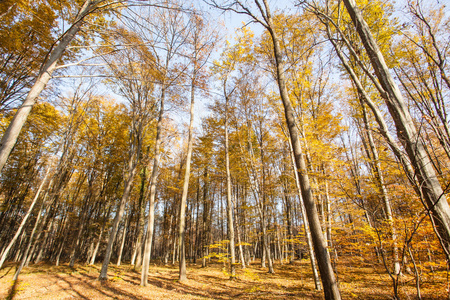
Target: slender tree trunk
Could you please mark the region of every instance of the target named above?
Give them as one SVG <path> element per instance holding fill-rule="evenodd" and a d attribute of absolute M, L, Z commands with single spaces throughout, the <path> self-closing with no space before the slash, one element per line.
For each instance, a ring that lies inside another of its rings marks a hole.
<path fill-rule="evenodd" d="M 154 152 L 154 156 L 151 176 L 150 179 L 149 213 L 148 216 L 148 226 L 144 245 L 143 260 L 142 258 L 143 263 L 141 273 L 141 286 L 148 286 L 148 271 L 150 262 L 153 238 L 154 222 L 155 215 L 154 214 L 156 194 L 156 188 L 158 171 L 160 160 L 161 151 L 160 150 L 162 139 L 162 125 L 164 113 L 165 91 L 165 86 L 163 83 L 160 99 L 160 108 L 157 125 L 156 132 L 156 136 Z"/>
<path fill-rule="evenodd" d="M 62 224 L 60 225 L 61 229 L 60 231 L 63 235 L 62 241 L 60 243 L 56 254 L 55 263 L 56 266 L 59 266 L 60 258 L 64 249 L 65 244 L 67 239 L 69 236 L 69 234 L 64 234 L 64 232 L 69 222 L 70 217 L 68 216 L 66 217 L 65 217 L 63 222 L 61 222 Z M 29 258 L 26 264 L 27 265 L 30 259 Z"/>
<path fill-rule="evenodd" d="M 389 224 L 389 228 L 391 237 L 393 242 L 393 250 L 394 272 L 396 275 L 400 273 L 399 250 L 398 251 L 396 229 L 394 225 L 394 221 L 389 196 L 384 182 L 384 178 L 381 170 L 381 166 L 378 153 L 373 138 L 365 106 L 365 105 L 361 100 L 361 104 L 363 115 L 363 119 L 366 133 L 370 148 L 373 158 L 372 164 L 373 166 L 374 176 L 380 191 L 383 200 L 385 215 L 385 217 Z"/>
<path fill-rule="evenodd" d="M 46 252 L 46 250 L 48 247 L 48 241 L 49 235 L 52 230 L 53 225 L 55 220 L 53 217 L 48 224 L 47 228 L 44 232 L 44 236 L 40 245 L 40 247 L 38 253 L 34 262 L 35 264 L 39 263 Z"/>
<path fill-rule="evenodd" d="M 235 223 L 236 225 L 236 231 L 239 248 L 240 261 L 242 265 L 242 269 L 246 269 L 246 265 L 244 255 L 244 251 L 241 239 L 240 227 L 239 225 L 237 215 L 238 217 L 237 202 L 237 196 L 235 196 L 234 207 L 234 213 L 236 217 Z"/>
<path fill-rule="evenodd" d="M 274 273 L 273 264 L 270 248 L 269 241 L 268 242 L 267 226 L 266 215 L 264 205 L 261 209 L 262 204 L 258 205 L 261 223 L 262 233 L 262 254 L 261 261 L 262 267 L 265 267 L 265 261 L 267 257 L 268 265 L 268 272 L 272 274 Z M 261 197 L 264 198 L 260 201 L 264 202 L 265 201 L 264 197 Z"/>
<path fill-rule="evenodd" d="M 329 195 L 328 181 L 325 178 L 325 199 L 326 219 L 326 231 L 327 241 L 329 249 L 333 248 L 332 247 L 332 239 L 331 230 L 332 226 L 331 221 L 331 203 Z"/>
<path fill-rule="evenodd" d="M 77 228 L 78 228 L 78 232 L 76 240 L 74 244 L 72 244 L 72 251 L 70 255 L 70 259 L 69 266 L 72 267 L 74 266 L 77 256 L 78 249 L 83 242 L 82 240 L 82 236 L 84 231 L 85 226 L 88 226 L 88 221 L 85 219 L 90 219 L 86 217 L 87 213 L 87 205 L 91 196 L 89 194 L 85 196 L 85 201 L 83 206 L 82 207 Z"/>
<path fill-rule="evenodd" d="M 41 216 L 42 211 L 45 204 L 45 198 L 39 210 L 34 226 L 30 235 L 28 243 L 26 247 L 24 255 L 22 257 L 21 263 L 17 269 L 15 274 L 13 278 L 14 281 L 17 280 L 20 273 L 27 260 L 33 241 L 34 235 L 38 226 Z"/>
<path fill-rule="evenodd" d="M 142 234 L 141 240 L 138 248 L 137 249 L 135 266 L 134 268 L 135 270 L 140 268 L 142 265 L 144 248 L 145 247 L 145 243 L 146 231 L 143 231 Z"/>
<path fill-rule="evenodd" d="M 120 266 L 122 258 L 123 251 L 125 243 L 126 235 L 127 233 L 129 220 L 131 219 L 131 212 L 125 222 L 123 231 L 121 244 L 119 250 L 119 254 L 117 262 L 117 266 Z"/>
<path fill-rule="evenodd" d="M 197 181 L 197 186 L 196 205 L 196 209 L 195 228 L 195 245 L 193 242 L 194 246 L 194 254 L 193 263 L 196 264 L 199 247 L 201 244 L 201 242 L 199 236 L 199 213 L 200 193 L 200 180 L 198 176 Z"/>
<path fill-rule="evenodd" d="M 3 251 L 0 260 L 0 269 L 1 269 L 8 255 L 11 248 L 14 244 L 21 233 L 36 203 L 48 177 L 50 170 L 50 164 L 47 168 L 45 175 L 31 204 L 27 212 L 23 218 L 13 238 L 8 245 Z"/>
<path fill-rule="evenodd" d="M 209 186 L 208 177 L 208 171 L 207 167 L 205 167 L 203 177 L 203 205 L 202 228 L 202 267 L 206 267 L 206 259 L 208 255 L 208 238 L 209 234 L 208 225 L 209 214 L 210 208 L 209 210 L 208 191 Z"/>
<path fill-rule="evenodd" d="M 174 218 L 172 214 L 170 217 L 169 227 L 168 225 L 168 231 L 165 244 L 166 246 L 166 251 L 164 259 L 164 264 L 167 265 L 169 260 L 170 251 L 170 247 L 171 243 L 170 244 L 172 234 L 173 220 Z"/>
<path fill-rule="evenodd" d="M 295 256 L 294 238 L 293 234 L 292 213 L 292 205 L 291 201 L 287 195 L 285 195 L 286 201 L 286 210 L 287 226 L 289 242 L 289 263 L 292 264 L 294 260 Z M 311 245 L 311 241 L 309 241 L 307 245 Z"/>
<path fill-rule="evenodd" d="M 281 240 L 280 228 L 279 224 L 276 224 L 276 230 L 277 248 L 277 257 L 280 261 L 280 264 L 283 265 L 283 253 L 282 249 Z"/>
<path fill-rule="evenodd" d="M 99 248 L 101 243 L 103 234 L 106 224 L 106 220 L 109 216 L 111 208 L 111 205 L 109 205 L 107 212 L 104 216 L 102 225 L 98 239 L 96 245 L 92 254 L 91 259 L 89 264 L 92 265 L 94 265 Z"/>
<path fill-rule="evenodd" d="M 336 300 L 341 299 L 340 293 L 331 263 L 326 244 L 324 240 L 319 218 L 312 194 L 303 153 L 300 145 L 299 134 L 294 115 L 294 111 L 290 100 L 285 82 L 284 71 L 284 65 L 278 37 L 274 29 L 270 15 L 268 21 L 269 25 L 268 29 L 273 41 L 273 47 L 276 64 L 276 68 L 277 80 L 283 105 L 284 106 L 286 122 L 288 127 L 292 144 L 295 161 L 304 204 L 306 213 L 311 230 L 312 238 L 317 259 L 323 287 L 326 300 Z"/>
<path fill-rule="evenodd" d="M 104 226 L 102 226 L 101 230 L 94 248 L 92 254 L 90 258 L 89 265 L 94 265 L 95 263 L 97 254 L 102 240 L 104 230 Z"/>
<path fill-rule="evenodd" d="M 291 140 L 289 138 L 289 144 L 292 162 L 294 170 L 295 180 L 299 198 L 304 229 L 308 247 L 311 263 L 311 268 L 312 268 L 315 285 L 316 290 L 321 290 L 321 286 L 319 280 L 319 274 L 317 273 L 316 258 L 312 240 L 311 233 L 305 209 L 305 205 L 303 199 L 300 185 L 298 173 L 292 146 Z"/>
<path fill-rule="evenodd" d="M 193 233 L 192 226 L 193 204 L 189 207 L 189 202 L 188 202 L 186 215 L 188 216 L 188 230 L 187 230 L 189 233 L 189 250 L 188 252 L 189 262 L 192 263 L 193 240 L 192 233 Z"/>
<path fill-rule="evenodd" d="M 415 279 L 416 285 L 417 299 L 420 300 L 422 299 L 421 295 L 420 284 L 420 280 L 421 280 L 419 272 L 411 249 L 411 245 L 409 243 L 407 246 L 409 255 L 411 259 L 412 263 L 413 261 Z"/>
<path fill-rule="evenodd" d="M 231 189 L 231 177 L 229 157 L 229 149 L 228 126 L 229 119 L 228 117 L 229 103 L 229 99 L 230 98 L 226 97 L 225 112 L 225 156 L 226 178 L 226 191 L 227 203 L 228 235 L 230 251 L 230 277 L 231 279 L 235 278 L 236 274 L 235 267 L 235 243 L 233 215 L 233 209 Z M 224 85 L 224 89 L 227 87 Z"/>
<path fill-rule="evenodd" d="M 77 251 L 81 241 L 82 235 L 84 228 L 84 216 L 79 224 L 78 222 L 79 226 L 78 233 L 74 244 L 73 242 L 71 246 L 72 250 L 71 253 L 69 257 L 70 257 L 69 262 L 69 266 L 73 268 L 77 257 Z"/>
<path fill-rule="evenodd" d="M 113 248 L 114 241 L 115 241 L 119 224 L 123 216 L 125 209 L 125 205 L 129 198 L 132 186 L 133 181 L 136 174 L 137 166 L 137 162 L 134 160 L 138 160 L 139 154 L 135 155 L 131 155 L 128 170 L 129 168 L 129 174 L 127 179 L 125 183 L 124 191 L 120 202 L 118 210 L 114 219 L 113 225 L 111 229 L 108 243 L 100 274 L 99 276 L 99 280 L 107 280 L 107 273 L 108 265 L 110 261 Z"/>
<path fill-rule="evenodd" d="M 174 235 L 173 240 L 172 258 L 172 265 L 175 265 L 175 261 L 177 260 L 177 252 L 179 248 L 180 247 L 176 247 L 178 246 L 177 240 L 178 242 L 178 237 L 175 233 Z"/>
<path fill-rule="evenodd" d="M 185 215 L 186 205 L 189 185 L 190 171 L 191 158 L 192 154 L 193 142 L 193 135 L 194 113 L 195 93 L 195 89 L 196 71 L 194 68 L 194 75 L 192 80 L 191 89 L 190 122 L 188 132 L 188 145 L 187 152 L 185 173 L 182 193 L 182 197 L 180 202 L 179 221 L 179 226 L 178 239 L 180 252 L 179 253 L 179 281 L 181 282 L 186 280 L 186 269 L 185 246 Z"/>
<path fill-rule="evenodd" d="M 144 202 L 145 195 L 145 191 L 147 179 L 147 168 L 145 165 L 142 170 L 141 176 L 141 180 L 140 193 L 138 204 L 138 215 L 136 223 L 136 234 L 132 252 L 131 263 L 134 267 L 136 267 L 135 263 L 139 247 L 141 247 L 143 237 L 144 225 L 145 219 L 144 221 L 145 207 Z"/>

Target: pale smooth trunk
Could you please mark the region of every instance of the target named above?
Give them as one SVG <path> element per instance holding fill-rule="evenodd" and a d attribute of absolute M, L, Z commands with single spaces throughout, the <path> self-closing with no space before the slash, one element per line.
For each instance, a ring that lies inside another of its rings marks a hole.
<path fill-rule="evenodd" d="M 389 196 L 384 182 L 384 178 L 381 170 L 381 166 L 377 149 L 376 148 L 371 131 L 365 105 L 361 100 L 361 104 L 363 113 L 363 119 L 366 133 L 369 144 L 373 157 L 373 169 L 376 180 L 382 197 L 385 210 L 385 216 L 388 223 L 391 236 L 393 243 L 393 251 L 394 273 L 396 275 L 400 273 L 399 250 L 398 251 L 396 229 L 394 225 L 394 221 Z"/>
<path fill-rule="evenodd" d="M 150 179 L 149 213 L 148 216 L 148 226 L 145 239 L 144 240 L 144 248 L 142 261 L 141 280 L 141 286 L 147 286 L 148 282 L 148 271 L 150 263 L 152 242 L 153 242 L 154 218 L 155 218 L 154 213 L 156 194 L 156 188 L 158 171 L 160 159 L 160 150 L 162 139 L 162 124 L 164 113 L 165 91 L 164 85 L 160 98 L 160 108 L 157 125 L 156 132 L 156 136 L 154 152 L 154 156 L 151 176 Z"/>
<path fill-rule="evenodd" d="M 179 281 L 181 282 L 187 280 L 186 273 L 185 243 L 185 214 L 186 207 L 189 184 L 191 159 L 193 144 L 193 134 L 194 114 L 195 92 L 195 69 L 193 81 L 191 87 L 191 95 L 190 116 L 190 120 L 188 136 L 188 143 L 186 163 L 185 173 L 182 193 L 182 197 L 180 202 L 179 221 L 178 243 L 179 245 Z"/>
<path fill-rule="evenodd" d="M 239 246 L 238 245 L 239 249 L 240 261 L 242 266 L 242 270 L 246 268 L 246 265 L 244 255 L 244 251 L 241 240 L 241 236 L 238 222 L 237 217 L 237 199 L 235 198 L 236 200 L 234 204 L 234 211 L 236 218 L 236 230 L 237 238 Z"/>
<path fill-rule="evenodd" d="M 94 249 L 90 260 L 89 265 L 94 265 L 98 251 L 102 238 L 103 233 L 104 229 L 104 226 L 102 226 L 97 242 Z"/>
<path fill-rule="evenodd" d="M 126 236 L 128 228 L 128 224 L 130 217 L 131 219 L 131 213 L 126 220 L 124 226 L 122 237 L 121 246 L 120 244 L 119 254 L 117 262 L 117 266 L 120 266 L 121 264 L 121 263 L 123 252 Z"/>
<path fill-rule="evenodd" d="M 232 279 L 236 276 L 235 265 L 235 236 L 234 232 L 233 211 L 233 207 L 231 189 L 231 177 L 229 157 L 229 151 L 228 128 L 229 117 L 228 119 L 229 100 L 226 96 L 225 113 L 225 155 L 226 177 L 226 186 L 227 208 L 228 234 L 230 253 L 230 278 Z"/>
<path fill-rule="evenodd" d="M 208 172 L 207 168 L 205 168 L 203 176 L 203 180 L 204 184 L 203 189 L 203 206 L 202 227 L 202 267 L 206 267 L 206 258 L 208 255 L 208 227 L 209 229 L 208 222 L 209 205 L 208 196 Z"/>

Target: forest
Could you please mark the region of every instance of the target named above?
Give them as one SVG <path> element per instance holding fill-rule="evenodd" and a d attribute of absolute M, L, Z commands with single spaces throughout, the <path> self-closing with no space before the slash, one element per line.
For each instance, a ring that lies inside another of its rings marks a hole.
<path fill-rule="evenodd" d="M 449 299 L 450 299 L 450 207 L 447 199 L 450 189 L 450 132 L 447 108 L 450 103 L 450 2 L 439 0 L 214 0 L 192 1 L 168 0 L 0 0 L 0 299 Z"/>

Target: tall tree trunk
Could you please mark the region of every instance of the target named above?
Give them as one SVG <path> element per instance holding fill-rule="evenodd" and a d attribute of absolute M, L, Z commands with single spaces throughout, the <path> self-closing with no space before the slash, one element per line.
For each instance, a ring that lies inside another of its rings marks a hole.
<path fill-rule="evenodd" d="M 89 265 L 94 265 L 99 248 L 101 243 L 104 230 L 106 225 L 106 221 L 109 216 L 111 208 L 111 205 L 109 205 L 106 213 L 103 217 L 103 221 L 99 236 L 95 247 L 92 254 Z"/>
<path fill-rule="evenodd" d="M 187 152 L 185 173 L 182 193 L 182 197 L 180 202 L 179 219 L 178 244 L 179 242 L 179 281 L 181 282 L 186 280 L 186 269 L 185 246 L 185 214 L 188 193 L 190 173 L 190 168 L 192 152 L 193 144 L 193 135 L 194 113 L 195 93 L 195 89 L 196 71 L 194 67 L 194 74 L 192 79 L 191 88 L 190 120 L 188 132 L 188 143 Z"/>
<path fill-rule="evenodd" d="M 53 218 L 51 218 L 48 224 L 47 228 L 44 232 L 44 236 L 40 245 L 40 247 L 38 253 L 34 262 L 35 264 L 39 263 L 42 259 L 48 248 L 48 242 L 49 236 L 52 230 L 53 225 L 55 221 L 55 219 Z"/>
<path fill-rule="evenodd" d="M 78 249 L 83 242 L 82 239 L 82 234 L 83 236 L 85 226 L 88 226 L 89 221 L 90 217 L 91 216 L 87 217 L 88 212 L 87 211 L 87 205 L 89 202 L 90 197 L 91 199 L 91 192 L 87 192 L 89 193 L 85 196 L 84 204 L 81 209 L 77 229 L 78 227 L 78 233 L 75 241 L 76 242 L 71 245 L 72 251 L 70 255 L 70 259 L 69 266 L 72 267 L 74 266 L 77 256 Z"/>
<path fill-rule="evenodd" d="M 154 152 L 154 156 L 151 176 L 150 179 L 150 187 L 148 223 L 148 226 L 145 239 L 144 240 L 144 249 L 142 262 L 143 262 L 141 273 L 141 286 L 148 286 L 148 270 L 150 262 L 151 254 L 151 249 L 153 240 L 154 220 L 155 216 L 154 214 L 156 194 L 156 189 L 157 179 L 161 153 L 160 149 L 162 140 L 162 125 L 164 113 L 165 93 L 165 86 L 163 82 L 163 85 L 160 98 L 160 108 L 157 125 L 156 132 L 156 136 Z"/>
<path fill-rule="evenodd" d="M 99 235 L 91 256 L 90 258 L 89 265 L 94 265 L 95 263 L 96 257 L 102 240 L 104 229 L 105 226 L 103 224 L 102 227 L 100 231 Z"/>
<path fill-rule="evenodd" d="M 283 189 L 283 194 L 285 201 L 286 212 L 287 228 L 287 233 L 289 242 L 288 245 L 288 255 L 289 263 L 292 264 L 294 260 L 295 253 L 293 237 L 292 213 L 292 204 L 287 193 L 286 189 Z M 311 245 L 311 241 L 308 241 L 308 245 Z M 290 153 L 292 153 L 291 150 Z"/>
<path fill-rule="evenodd" d="M 238 196 L 237 198 L 238 190 L 238 186 L 236 189 L 234 200 L 235 198 L 234 205 L 234 212 L 235 218 L 236 232 L 239 248 L 239 258 L 242 265 L 242 269 L 246 269 L 246 265 L 244 255 L 244 251 L 241 239 L 240 226 L 239 227 L 238 216 L 237 202 Z"/>
<path fill-rule="evenodd" d="M 202 228 L 202 267 L 206 267 L 206 261 L 208 254 L 208 244 L 209 228 L 208 224 L 209 214 L 210 208 L 208 196 L 209 189 L 208 174 L 208 169 L 209 168 L 205 167 L 203 177 L 203 205 Z"/>
<path fill-rule="evenodd" d="M 226 178 L 226 188 L 227 206 L 228 236 L 230 251 L 230 277 L 231 279 L 235 278 L 236 274 L 235 267 L 235 241 L 234 230 L 233 213 L 233 209 L 231 183 L 231 177 L 229 157 L 229 146 L 228 127 L 229 117 L 228 119 L 229 101 L 229 97 L 226 97 L 225 112 L 225 156 Z M 224 85 L 224 89 L 227 87 Z"/>
<path fill-rule="evenodd" d="M 138 215 L 136 223 L 135 238 L 132 249 L 131 265 L 136 267 L 135 263 L 139 247 L 141 247 L 143 236 L 144 227 L 145 221 L 144 219 L 145 209 L 144 201 L 147 178 L 147 168 L 145 165 L 142 170 L 141 176 L 141 180 L 140 193 L 138 203 Z"/>
<path fill-rule="evenodd" d="M 284 107 L 285 117 L 293 147 L 295 162 L 297 167 L 300 184 L 306 211 L 311 230 L 316 256 L 317 254 L 319 268 L 324 290 L 324 295 L 326 300 L 336 300 L 341 299 L 340 294 L 327 250 L 327 246 L 324 240 L 316 207 L 313 199 L 305 162 L 300 143 L 298 130 L 294 114 L 294 110 L 288 94 L 284 72 L 285 66 L 279 38 L 275 28 L 267 0 L 255 0 L 260 14 L 261 18 L 253 14 L 249 8 L 239 1 L 234 2 L 237 7 L 242 9 L 239 11 L 252 17 L 254 21 L 259 23 L 265 27 L 271 37 L 275 60 L 276 74 L 276 78 L 278 85 L 281 99 Z M 231 8 L 231 6 L 225 7 L 216 6 L 226 10 Z"/>
<path fill-rule="evenodd" d="M 262 233 L 263 234 L 262 239 L 263 245 L 263 250 L 268 262 L 268 272 L 272 274 L 274 274 L 273 263 L 271 252 L 267 230 L 267 220 L 265 211 L 262 211 L 261 217 L 261 221 Z M 265 261 L 265 259 L 263 256 L 262 260 Z M 265 201 L 265 199 L 262 200 Z"/>
<path fill-rule="evenodd" d="M 171 215 L 168 227 L 168 231 L 167 235 L 165 239 L 165 250 L 164 265 L 168 265 L 169 257 L 170 253 L 171 239 L 172 234 L 173 222 L 174 217 L 175 216 Z"/>
<path fill-rule="evenodd" d="M 18 279 L 18 277 L 22 269 L 27 261 L 33 241 L 34 235 L 38 226 L 41 216 L 42 211 L 45 205 L 45 196 L 39 210 L 34 226 L 30 235 L 28 243 L 26 247 L 25 252 L 23 255 L 20 263 L 13 278 L 14 281 Z"/>
<path fill-rule="evenodd" d="M 195 245 L 193 242 L 194 246 L 194 254 L 193 263 L 196 264 L 199 247 L 201 244 L 201 242 L 199 236 L 199 213 L 200 193 L 200 180 L 198 176 L 197 180 L 197 184 L 196 203 L 196 209 L 195 228 Z"/>
<path fill-rule="evenodd" d="M 332 241 L 331 230 L 332 227 L 331 222 L 331 203 L 329 195 L 328 181 L 325 178 L 325 199 L 326 219 L 326 233 L 328 246 L 331 250 L 332 245 Z"/>
<path fill-rule="evenodd" d="M 289 131 L 292 144 L 295 161 L 304 204 L 306 213 L 310 227 L 315 251 L 317 257 L 319 269 L 324 290 L 325 300 L 337 300 L 341 298 L 336 279 L 332 267 L 331 262 L 323 236 L 319 218 L 312 194 L 303 153 L 300 145 L 299 134 L 294 115 L 294 111 L 290 100 L 285 81 L 284 70 L 284 65 L 278 36 L 274 29 L 270 13 L 267 19 L 269 25 L 268 29 L 273 41 L 273 47 L 276 64 L 276 68 L 277 80 L 282 101 L 284 108 L 286 121 Z M 268 1 L 264 0 L 265 5 Z"/>
<path fill-rule="evenodd" d="M 396 275 L 400 273 L 399 250 L 398 251 L 396 229 L 394 225 L 394 220 L 389 197 L 381 170 L 381 166 L 378 153 L 373 138 L 365 106 L 365 105 L 361 100 L 361 104 L 363 115 L 363 119 L 366 133 L 373 159 L 372 163 L 373 167 L 374 176 L 381 194 L 383 200 L 385 215 L 386 220 L 388 221 L 390 233 L 393 243 L 393 251 L 394 273 Z"/>

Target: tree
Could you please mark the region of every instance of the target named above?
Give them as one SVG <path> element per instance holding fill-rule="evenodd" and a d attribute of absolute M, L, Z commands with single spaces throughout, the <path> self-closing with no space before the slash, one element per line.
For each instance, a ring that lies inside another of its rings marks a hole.
<path fill-rule="evenodd" d="M 29 114 L 37 99 L 51 78 L 52 74 L 55 70 L 59 61 L 67 48 L 82 27 L 84 19 L 93 12 L 99 9 L 104 4 L 108 3 L 104 0 L 86 0 L 79 9 L 76 15 L 72 21 L 71 26 L 59 37 L 57 45 L 49 49 L 46 56 L 47 59 L 43 62 L 35 81 L 22 104 L 18 109 L 7 129 L 4 133 L 0 142 L 0 174 L 16 142 L 20 132 Z"/>
<path fill-rule="evenodd" d="M 48 104 L 39 104 L 35 109 L 31 115 L 30 119 L 25 126 L 27 127 L 27 139 L 19 142 L 18 148 L 27 148 L 30 146 L 25 144 L 32 144 L 31 148 L 35 149 L 35 153 L 29 153 L 32 162 L 28 162 L 29 168 L 38 162 L 43 150 L 44 144 L 48 142 L 49 135 L 54 132 L 58 125 L 55 121 L 59 119 L 59 115 L 54 108 L 54 107 Z M 13 237 L 8 244 L 2 251 L 0 259 L 0 268 L 2 267 L 11 249 L 24 229 L 28 219 L 29 219 L 34 208 L 38 201 L 45 184 L 47 183 L 50 174 L 51 162 L 48 162 L 46 168 L 45 174 L 36 192 Z M 7 205 L 9 201 L 5 201 L 2 206 L 5 211 L 8 209 Z M 5 194 L 8 200 L 15 197 L 11 194 Z M 19 178 L 12 177 L 16 179 L 15 183 L 16 185 L 20 183 Z M 18 168 L 13 171 L 20 172 L 20 164 Z M 2 213 L 2 220 L 6 216 Z M 26 155 L 27 153 L 21 153 L 19 154 Z M 33 174 L 36 173 L 29 171 Z"/>
<path fill-rule="evenodd" d="M 124 172 L 126 175 L 123 194 L 121 198 L 111 231 L 99 279 L 103 280 L 107 280 L 107 270 L 110 259 L 113 246 L 117 233 L 118 227 L 124 213 L 125 206 L 128 201 L 141 158 L 144 139 L 147 133 L 147 128 L 153 117 L 154 109 L 156 105 L 153 95 L 155 78 L 157 75 L 151 67 L 154 62 L 154 58 L 144 46 L 136 46 L 133 48 L 129 48 L 112 57 L 108 65 L 115 78 L 119 79 L 119 91 L 129 102 L 132 116 L 129 137 L 129 150 L 127 166 Z M 120 42 L 124 41 L 136 45 L 142 45 L 142 41 L 136 34 L 119 29 L 116 38 Z M 122 62 L 124 65 L 118 65 L 116 61 Z M 137 64 L 139 60 L 141 64 Z"/>
<path fill-rule="evenodd" d="M 247 15 L 260 24 L 268 31 L 272 39 L 275 60 L 277 79 L 280 95 L 285 111 L 285 116 L 291 139 L 303 197 L 305 203 L 306 211 L 311 229 L 315 251 L 317 258 L 325 296 L 326 299 L 340 299 L 340 294 L 331 264 L 326 244 L 323 238 L 320 222 L 318 216 L 316 207 L 313 199 L 305 162 L 300 143 L 299 136 L 292 105 L 289 98 L 284 73 L 285 68 L 280 47 L 280 41 L 275 29 L 271 13 L 267 1 L 255 1 L 260 17 L 253 13 L 248 6 L 243 5 L 240 1 L 235 1 L 231 4 L 224 5 L 220 6 L 214 2 L 213 3 L 216 7 L 237 12 L 243 14 Z"/>
<path fill-rule="evenodd" d="M 163 129 L 163 124 L 165 113 L 165 105 L 166 97 L 171 96 L 171 89 L 184 80 L 183 76 L 187 66 L 179 61 L 179 57 L 187 42 L 187 37 L 188 27 L 183 18 L 183 13 L 179 9 L 179 4 L 175 2 L 170 4 L 171 9 L 156 9 L 154 13 L 156 18 L 161 21 L 160 24 L 155 24 L 152 19 L 145 19 L 145 24 L 149 27 L 139 27 L 144 31 L 142 35 L 150 41 L 157 41 L 157 43 L 152 45 L 152 51 L 156 59 L 155 66 L 159 73 L 158 79 L 159 89 L 158 102 L 159 100 L 159 110 L 157 122 L 155 144 L 152 165 L 152 172 L 149 181 L 149 203 L 148 226 L 145 240 L 145 244 L 141 277 L 141 285 L 145 287 L 148 283 L 148 270 L 150 262 L 152 247 L 155 217 L 154 210 L 155 205 L 158 171 L 161 155 L 161 148 Z"/>
<path fill-rule="evenodd" d="M 195 93 L 196 87 L 202 83 L 204 74 L 202 74 L 202 70 L 215 46 L 217 39 L 216 33 L 214 31 L 209 31 L 203 16 L 196 12 L 195 11 L 191 17 L 191 27 L 190 42 L 192 49 L 191 59 L 192 67 L 192 72 L 190 80 L 190 101 L 190 119 L 188 131 L 188 141 L 185 168 L 185 174 L 183 182 L 182 195 L 180 203 L 179 216 L 179 233 L 178 242 L 180 249 L 179 280 L 182 281 L 186 280 L 185 243 L 185 210 L 189 185 L 191 159 L 193 147 L 194 113 Z M 233 246 L 232 252 L 234 255 L 234 244 Z"/>
<path fill-rule="evenodd" d="M 392 76 L 381 52 L 367 24 L 364 20 L 354 1 L 350 0 L 344 0 L 344 3 L 351 18 L 358 34 L 371 61 L 371 64 L 382 88 L 381 92 L 391 115 L 395 123 L 398 137 L 405 147 L 408 157 L 417 177 L 417 192 L 426 200 L 424 204 L 434 222 L 437 229 L 437 235 L 442 240 L 443 249 L 448 257 L 450 253 L 450 208 L 445 196 L 445 192 L 442 188 L 438 180 L 427 153 L 424 145 L 415 126 L 399 88 Z"/>

